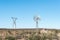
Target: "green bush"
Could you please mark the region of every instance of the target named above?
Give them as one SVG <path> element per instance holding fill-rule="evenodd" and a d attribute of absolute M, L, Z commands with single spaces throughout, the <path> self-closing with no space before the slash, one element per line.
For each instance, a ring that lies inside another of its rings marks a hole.
<path fill-rule="evenodd" d="M 2 40 L 1 36 L 0 39 L 1 40 Z"/>
<path fill-rule="evenodd" d="M 9 36 L 4 39 L 8 40 L 15 40 L 15 37 Z"/>
<path fill-rule="evenodd" d="M 36 35 L 29 37 L 29 40 L 40 40 L 40 36 L 37 35 L 35 36 Z"/>

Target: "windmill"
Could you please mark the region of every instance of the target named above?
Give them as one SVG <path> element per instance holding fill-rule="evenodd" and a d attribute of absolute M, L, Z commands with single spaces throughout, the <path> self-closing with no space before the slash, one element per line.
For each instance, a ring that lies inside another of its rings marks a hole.
<path fill-rule="evenodd" d="M 40 18 L 39 16 L 34 16 L 34 18 L 33 18 L 36 24 L 36 31 L 38 34 L 38 25 Z"/>

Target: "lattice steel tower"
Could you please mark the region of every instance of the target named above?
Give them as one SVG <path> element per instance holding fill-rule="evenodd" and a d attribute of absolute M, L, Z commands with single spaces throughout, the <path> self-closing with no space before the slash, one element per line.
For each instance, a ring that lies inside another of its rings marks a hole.
<path fill-rule="evenodd" d="M 16 22 L 17 18 L 15 17 L 11 17 L 13 21 L 13 26 L 15 30 L 16 27 Z"/>

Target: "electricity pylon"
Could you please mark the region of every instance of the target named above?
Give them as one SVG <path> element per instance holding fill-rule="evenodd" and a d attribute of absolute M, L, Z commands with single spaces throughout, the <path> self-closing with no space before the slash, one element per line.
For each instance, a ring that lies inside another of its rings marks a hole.
<path fill-rule="evenodd" d="M 13 21 L 13 28 L 16 29 L 16 22 L 17 18 L 13 17 L 11 17 Z"/>
<path fill-rule="evenodd" d="M 11 17 L 13 21 L 13 25 L 14 29 L 17 29 L 16 28 L 16 22 L 17 18 L 15 17 Z M 14 30 L 14 34 L 15 40 L 16 40 L 16 30 L 15 30 Z"/>

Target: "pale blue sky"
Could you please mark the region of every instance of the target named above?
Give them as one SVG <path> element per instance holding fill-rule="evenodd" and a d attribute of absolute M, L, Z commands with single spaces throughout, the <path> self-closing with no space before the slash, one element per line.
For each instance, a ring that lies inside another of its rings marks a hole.
<path fill-rule="evenodd" d="M 16 24 L 17 22 L 17 28 L 35 28 L 35 23 L 33 19 L 34 15 L 36 15 L 36 14 L 40 16 L 41 18 L 41 20 L 39 22 L 39 28 L 49 28 L 60 29 L 60 0 L 0 0 L 0 28 L 13 28 L 12 25 L 12 21 L 11 17 L 17 17 L 18 18 Z"/>

